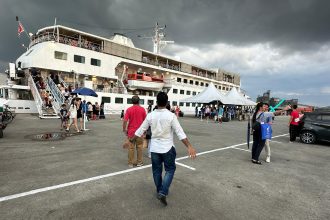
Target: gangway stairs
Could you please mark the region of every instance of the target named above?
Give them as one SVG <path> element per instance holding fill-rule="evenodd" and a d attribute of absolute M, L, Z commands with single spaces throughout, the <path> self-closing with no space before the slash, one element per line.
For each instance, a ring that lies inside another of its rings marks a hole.
<path fill-rule="evenodd" d="M 51 78 L 52 77 L 47 77 L 46 80 L 46 84 L 47 88 L 46 88 L 51 94 L 53 98 L 53 100 L 52 104 L 57 114 L 59 113 L 61 106 L 65 102 L 65 98 L 59 89 Z"/>
<path fill-rule="evenodd" d="M 54 104 L 52 108 L 48 108 L 48 110 L 43 103 L 43 101 L 39 92 L 33 79 L 31 75 L 29 73 L 28 80 L 28 84 L 31 90 L 31 92 L 34 98 L 39 115 L 39 117 L 43 119 L 50 118 L 59 118 L 59 117 L 55 109 L 54 108 Z"/>

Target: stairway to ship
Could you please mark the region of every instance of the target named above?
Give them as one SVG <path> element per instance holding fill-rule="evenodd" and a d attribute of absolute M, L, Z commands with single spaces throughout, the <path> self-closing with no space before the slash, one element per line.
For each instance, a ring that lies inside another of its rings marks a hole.
<path fill-rule="evenodd" d="M 40 93 L 36 86 L 36 84 L 33 79 L 31 75 L 29 73 L 28 80 L 28 84 L 30 88 L 35 101 L 36 105 L 39 115 L 39 117 L 44 119 L 49 118 L 54 118 L 58 119 L 59 118 L 58 114 L 59 112 L 59 107 L 53 104 L 52 107 L 46 107 L 43 101 Z M 46 90 L 47 90 L 52 94 L 53 98 L 54 96 L 50 90 L 49 86 L 50 85 L 46 84 Z"/>

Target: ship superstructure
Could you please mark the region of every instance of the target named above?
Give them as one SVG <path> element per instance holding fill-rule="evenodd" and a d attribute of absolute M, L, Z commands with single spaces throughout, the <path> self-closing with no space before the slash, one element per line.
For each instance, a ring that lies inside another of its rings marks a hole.
<path fill-rule="evenodd" d="M 180 106 L 181 110 L 187 113 L 193 113 L 196 103 L 179 103 L 181 99 L 197 94 L 212 82 L 216 88 L 223 92 L 229 91 L 233 87 L 240 89 L 240 76 L 220 69 L 216 71 L 207 69 L 162 55 L 141 49 L 135 47 L 131 39 L 121 34 L 116 34 L 110 38 L 106 38 L 81 31 L 61 25 L 55 25 L 40 29 L 32 38 L 28 49 L 16 61 L 16 71 L 11 77 L 29 85 L 36 102 L 38 109 L 39 115 L 46 115 L 42 106 L 42 98 L 33 79 L 33 75 L 40 74 L 46 84 L 47 89 L 52 95 L 54 99 L 54 115 L 64 99 L 58 87 L 59 84 L 71 90 L 78 87 L 87 87 L 96 91 L 99 96 L 98 98 L 87 98 L 91 101 L 108 103 L 111 112 L 118 113 L 131 104 L 131 98 L 134 93 L 141 97 L 141 105 L 145 107 L 149 104 L 155 105 L 155 97 L 158 91 L 164 91 L 168 93 L 171 106 Z M 57 76 L 56 81 L 53 76 Z"/>

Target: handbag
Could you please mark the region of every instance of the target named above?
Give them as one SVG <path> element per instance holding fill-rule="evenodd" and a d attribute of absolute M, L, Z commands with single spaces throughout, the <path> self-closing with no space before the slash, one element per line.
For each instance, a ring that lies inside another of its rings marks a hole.
<path fill-rule="evenodd" d="M 270 140 L 272 137 L 272 128 L 270 124 L 266 123 L 262 124 L 261 125 L 261 130 L 262 140 L 266 140 L 266 139 Z"/>
<path fill-rule="evenodd" d="M 259 131 L 260 130 L 260 126 L 261 126 L 260 122 L 257 121 L 261 116 L 262 115 L 264 114 L 262 112 L 258 117 L 257 119 L 256 117 L 256 121 L 252 124 L 252 129 L 255 131 Z"/>
<path fill-rule="evenodd" d="M 147 140 L 151 139 L 152 136 L 151 127 L 150 125 L 146 132 L 146 139 L 149 139 Z"/>

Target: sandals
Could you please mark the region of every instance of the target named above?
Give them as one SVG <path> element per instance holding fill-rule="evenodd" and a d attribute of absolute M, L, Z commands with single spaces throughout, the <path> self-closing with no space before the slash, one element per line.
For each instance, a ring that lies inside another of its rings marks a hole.
<path fill-rule="evenodd" d="M 259 161 L 252 159 L 251 162 L 255 164 L 262 165 L 261 161 Z"/>

